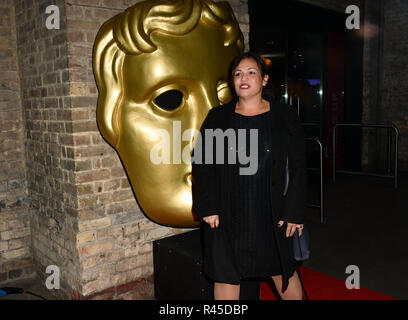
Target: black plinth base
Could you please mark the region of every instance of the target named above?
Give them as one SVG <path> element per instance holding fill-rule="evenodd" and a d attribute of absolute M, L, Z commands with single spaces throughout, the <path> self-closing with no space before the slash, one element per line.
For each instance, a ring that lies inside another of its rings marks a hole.
<path fill-rule="evenodd" d="M 197 229 L 192 231 L 158 240 L 154 241 L 153 244 L 155 299 L 162 300 L 213 300 L 213 283 L 202 271 L 202 250 L 200 234 L 200 230 Z M 243 280 L 241 283 L 240 300 L 259 300 L 260 292 L 260 285 L 259 280 Z"/>

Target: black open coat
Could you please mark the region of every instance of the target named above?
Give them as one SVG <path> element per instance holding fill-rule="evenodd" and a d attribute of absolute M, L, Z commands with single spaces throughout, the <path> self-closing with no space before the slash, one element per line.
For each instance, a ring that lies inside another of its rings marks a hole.
<path fill-rule="evenodd" d="M 203 234 L 203 268 L 205 273 L 216 282 L 220 274 L 230 274 L 230 279 L 225 280 L 225 275 L 221 282 L 236 283 L 239 278 L 233 262 L 234 258 L 230 247 L 228 231 L 223 228 L 223 220 L 231 218 L 229 183 L 233 171 L 227 161 L 226 146 L 224 152 L 224 164 L 210 164 L 205 161 L 205 149 L 204 140 L 205 129 L 228 129 L 231 118 L 235 111 L 236 99 L 228 104 L 211 108 L 201 128 L 201 137 L 202 163 L 195 158 L 199 153 L 194 150 L 192 171 L 193 179 L 192 191 L 193 195 L 193 210 L 201 220 L 204 217 L 217 214 L 220 219 L 220 224 L 217 230 L 210 228 L 206 222 L 201 223 Z M 271 154 L 272 158 L 271 199 L 273 222 L 276 226 L 279 220 L 294 223 L 303 223 L 305 211 L 306 185 L 306 167 L 304 135 L 298 116 L 293 108 L 277 102 L 269 101 L 272 114 L 271 129 L 272 139 Z M 287 289 L 288 281 L 293 271 L 290 261 L 293 261 L 293 238 L 286 238 L 286 224 L 275 233 L 283 274 L 283 290 Z M 287 160 L 289 169 L 289 183 L 285 189 L 285 179 L 287 179 L 286 168 Z"/>

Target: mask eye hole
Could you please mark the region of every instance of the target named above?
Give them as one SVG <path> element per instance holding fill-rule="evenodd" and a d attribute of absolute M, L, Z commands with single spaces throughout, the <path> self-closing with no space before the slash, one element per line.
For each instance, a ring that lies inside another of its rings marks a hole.
<path fill-rule="evenodd" d="M 173 89 L 164 92 L 155 98 L 154 101 L 157 106 L 167 111 L 172 111 L 176 109 L 182 104 L 183 100 L 183 93 L 178 90 Z"/>

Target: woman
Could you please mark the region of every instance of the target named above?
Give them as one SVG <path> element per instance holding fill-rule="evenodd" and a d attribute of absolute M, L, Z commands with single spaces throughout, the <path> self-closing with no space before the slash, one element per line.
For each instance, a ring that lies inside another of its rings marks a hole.
<path fill-rule="evenodd" d="M 232 80 L 237 98 L 228 104 L 212 108 L 201 128 L 201 144 L 203 164 L 193 163 L 193 211 L 204 221 L 202 225 L 204 250 L 203 259 L 204 271 L 214 282 L 214 299 L 239 299 L 240 279 L 271 276 L 282 299 L 302 299 L 301 284 L 296 272 L 297 264 L 293 256 L 293 234 L 297 228 L 301 236 L 305 206 L 306 182 L 305 152 L 303 131 L 297 115 L 291 108 L 263 97 L 262 92 L 268 80 L 267 67 L 261 57 L 251 53 L 244 53 L 232 63 Z M 239 139 L 235 150 L 238 155 L 244 151 L 248 155 L 251 150 L 250 144 L 256 142 L 258 167 L 254 174 L 246 175 L 240 174 L 241 164 L 227 161 L 229 150 L 235 146 L 229 144 L 220 152 L 224 152 L 224 162 L 218 164 L 215 160 L 220 148 L 209 150 L 205 137 L 209 130 L 218 128 L 224 131 L 231 128 L 237 133 L 239 129 L 246 129 L 246 142 Z M 250 129 L 258 129 L 257 141 L 248 138 Z M 209 161 L 212 150 L 213 162 Z M 289 183 L 285 180 L 289 176 Z"/>

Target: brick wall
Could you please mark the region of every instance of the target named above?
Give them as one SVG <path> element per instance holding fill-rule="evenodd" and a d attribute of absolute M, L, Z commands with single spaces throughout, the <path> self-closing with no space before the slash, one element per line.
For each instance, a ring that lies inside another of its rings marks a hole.
<path fill-rule="evenodd" d="M 246 0 L 228 0 L 234 12 L 240 26 L 240 28 L 244 36 L 244 51 L 248 51 L 250 50 L 249 45 L 249 22 L 248 1 Z M 215 1 L 218 2 L 220 1 Z"/>
<path fill-rule="evenodd" d="M 378 27 L 383 23 L 381 6 L 379 1 L 366 2 L 365 11 L 365 16 L 364 21 L 367 26 L 364 32 L 365 36 L 363 70 L 364 68 L 363 101 L 364 101 L 363 108 L 362 123 L 378 123 L 379 119 L 377 110 L 380 108 L 381 101 L 380 100 L 382 85 L 380 79 L 381 77 L 382 45 L 383 32 Z M 377 137 L 380 137 L 383 132 L 372 129 L 365 128 L 363 131 L 362 156 L 362 162 L 363 170 L 370 172 L 375 172 L 379 164 L 378 153 L 379 146 Z"/>
<path fill-rule="evenodd" d="M 407 106 L 408 96 L 408 58 L 407 54 L 408 50 L 408 2 L 399 0 L 385 0 L 383 16 L 384 21 L 383 36 L 382 61 L 381 70 L 380 74 L 382 87 L 380 87 L 381 93 L 381 102 L 376 111 L 378 115 L 378 121 L 384 122 L 391 121 L 400 129 L 399 153 L 399 168 L 404 171 L 408 171 L 408 110 Z M 383 137 L 382 147 L 384 148 L 385 140 Z"/>
<path fill-rule="evenodd" d="M 135 242 L 137 235 L 126 228 L 127 224 L 134 224 L 137 232 L 138 224 L 144 218 L 138 207 L 127 182 L 126 175 L 114 150 L 103 140 L 98 130 L 95 116 L 97 96 L 97 92 L 92 69 L 92 47 L 97 31 L 104 21 L 117 14 L 127 7 L 131 5 L 130 1 L 104 1 L 66 1 L 67 34 L 69 62 L 71 107 L 79 116 L 72 123 L 72 136 L 75 142 L 68 150 L 74 160 L 75 170 L 71 173 L 76 192 L 76 200 L 73 210 L 77 216 L 76 236 L 75 245 L 77 250 L 78 260 L 77 276 L 79 283 L 79 288 L 75 290 L 76 298 L 82 298 L 148 275 L 142 264 L 133 278 L 129 271 L 116 268 L 125 258 L 125 242 L 130 246 L 138 246 Z"/>
<path fill-rule="evenodd" d="M 30 235 L 30 224 L 27 204 L 25 176 L 24 139 L 23 134 L 24 126 L 20 95 L 20 82 L 18 70 L 16 43 L 16 33 L 13 0 L 2 0 L 0 4 L 0 133 L 0 283 L 4 283 L 10 280 L 32 276 L 34 271 L 31 264 Z"/>
<path fill-rule="evenodd" d="M 43 1 L 15 0 L 15 10 L 18 56 L 20 72 L 21 95 L 25 124 L 25 152 L 27 171 L 27 187 L 30 206 L 30 214 L 32 241 L 32 257 L 34 265 L 42 278 L 45 278 L 45 268 L 50 265 L 55 265 L 61 268 L 61 288 L 76 286 L 75 237 L 74 230 L 76 219 L 71 214 L 71 208 L 75 200 L 73 187 L 73 157 L 68 148 L 74 144 L 70 133 L 72 126 L 72 117 L 77 115 L 70 110 L 68 59 L 64 1 Z M 47 30 L 45 21 L 48 16 L 45 12 L 48 5 L 56 5 L 60 10 L 60 29 Z M 59 292 L 66 297 L 66 291 Z"/>

